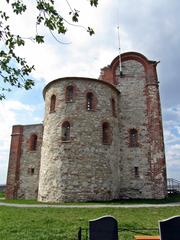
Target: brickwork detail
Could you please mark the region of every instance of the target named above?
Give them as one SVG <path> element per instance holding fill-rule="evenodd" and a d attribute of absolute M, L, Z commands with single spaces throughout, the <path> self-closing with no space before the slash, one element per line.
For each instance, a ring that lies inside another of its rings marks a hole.
<path fill-rule="evenodd" d="M 120 196 L 124 198 L 162 198 L 166 196 L 166 171 L 163 136 L 161 110 L 157 76 L 156 69 L 157 62 L 153 61 L 150 61 L 142 55 L 138 53 L 129 52 L 121 55 L 123 76 L 120 76 L 119 69 L 119 60 L 117 56 L 112 62 L 111 65 L 101 70 L 100 80 L 101 79 L 115 84 L 121 93 L 121 96 L 119 104 L 120 110 L 120 132 L 119 132 L 121 141 L 120 168 L 123 173 L 121 176 L 121 191 Z M 138 134 L 138 142 L 137 146 L 132 147 L 129 141 L 129 133 L 132 129 L 136 129 Z M 133 170 L 138 169 L 139 179 L 134 178 Z"/>
<path fill-rule="evenodd" d="M 9 163 L 9 167 L 7 181 L 6 196 L 8 199 L 13 198 L 29 199 L 33 199 L 37 198 L 38 190 L 39 174 L 39 170 L 41 155 L 41 150 L 43 130 L 43 124 L 35 124 L 33 125 L 17 126 L 13 126 L 12 135 L 10 154 Z M 37 136 L 36 143 L 36 148 L 31 149 L 32 136 Z"/>
<path fill-rule="evenodd" d="M 15 125 L 17 126 L 13 126 L 12 131 L 11 139 L 11 143 L 9 159 L 9 163 L 7 179 L 6 194 L 6 198 L 10 199 L 17 198 L 17 193 L 19 186 L 19 178 L 20 166 L 21 150 L 22 138 L 23 130 L 23 126 L 19 125 Z"/>
<path fill-rule="evenodd" d="M 49 202 L 65 202 L 99 200 L 107 200 L 125 198 L 164 198 L 166 194 L 166 169 L 160 101 L 156 68 L 157 62 L 149 60 L 140 53 L 129 52 L 122 54 L 122 75 L 119 74 L 119 57 L 115 58 L 110 65 L 102 69 L 99 79 L 82 78 L 74 77 L 61 78 L 48 83 L 43 92 L 45 103 L 44 132 L 42 124 L 37 125 L 15 126 L 13 128 L 8 175 L 7 198 L 15 197 L 28 199 L 38 197 L 38 201 Z M 30 139 L 33 134 L 37 136 L 37 151 L 29 151 Z"/>

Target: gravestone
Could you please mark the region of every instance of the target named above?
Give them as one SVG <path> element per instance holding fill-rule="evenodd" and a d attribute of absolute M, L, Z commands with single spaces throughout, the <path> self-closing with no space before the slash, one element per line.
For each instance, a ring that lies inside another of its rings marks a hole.
<path fill-rule="evenodd" d="M 159 222 L 160 234 L 161 240 L 180 240 L 180 216 L 176 216 L 165 220 L 163 220 Z"/>
<path fill-rule="evenodd" d="M 89 222 L 89 240 L 118 240 L 118 225 L 117 221 L 114 217 L 110 216 L 104 216 L 97 219 L 91 220 Z"/>

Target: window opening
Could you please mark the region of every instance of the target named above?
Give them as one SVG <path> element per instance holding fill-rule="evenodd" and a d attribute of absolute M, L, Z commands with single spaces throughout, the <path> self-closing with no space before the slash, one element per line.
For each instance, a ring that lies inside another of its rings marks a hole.
<path fill-rule="evenodd" d="M 69 141 L 70 139 L 70 123 L 67 121 L 63 123 L 62 126 L 62 140 L 65 141 Z"/>
<path fill-rule="evenodd" d="M 115 118 L 116 116 L 116 110 L 115 101 L 113 97 L 111 100 L 112 112 L 112 114 Z"/>
<path fill-rule="evenodd" d="M 50 107 L 50 112 L 55 112 L 56 98 L 56 96 L 54 95 L 51 96 Z"/>
<path fill-rule="evenodd" d="M 109 123 L 105 122 L 105 124 L 104 122 L 102 126 L 103 136 L 103 144 L 109 144 L 110 142 L 110 130 Z"/>
<path fill-rule="evenodd" d="M 137 179 L 139 176 L 139 168 L 138 167 L 134 167 L 134 174 Z"/>
<path fill-rule="evenodd" d="M 133 147 L 137 147 L 138 145 L 138 133 L 136 129 L 131 129 L 130 132 L 130 146 Z"/>
<path fill-rule="evenodd" d="M 34 175 L 35 171 L 35 169 L 33 168 L 28 168 L 28 174 L 33 175 Z"/>
<path fill-rule="evenodd" d="M 93 93 L 89 92 L 91 93 L 87 93 L 87 108 L 88 112 L 89 110 L 93 110 L 93 104 L 94 98 Z"/>
<path fill-rule="evenodd" d="M 74 87 L 72 86 L 67 86 L 66 91 L 66 101 L 68 102 L 72 102 L 73 101 L 74 93 Z"/>
<path fill-rule="evenodd" d="M 32 134 L 30 138 L 30 151 L 34 151 L 37 150 L 37 135 L 36 134 Z"/>

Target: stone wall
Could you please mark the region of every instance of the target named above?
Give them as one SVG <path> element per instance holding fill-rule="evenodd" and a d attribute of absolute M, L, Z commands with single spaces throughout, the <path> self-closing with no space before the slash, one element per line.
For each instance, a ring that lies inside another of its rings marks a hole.
<path fill-rule="evenodd" d="M 145 90 L 146 86 L 146 79 L 145 70 L 143 65 L 137 61 L 133 60 L 129 60 L 122 63 L 123 77 L 119 77 L 119 69 L 117 66 L 116 73 L 118 85 L 116 86 L 121 90 L 120 111 L 121 118 L 120 129 L 119 133 L 121 141 L 121 151 L 120 160 L 121 170 L 123 173 L 121 176 L 121 197 L 140 198 L 152 198 L 152 189 L 150 171 L 150 165 L 148 160 L 149 144 L 148 122 L 147 109 Z M 129 132 L 130 129 L 136 129 L 138 133 L 138 145 L 132 148 L 129 143 L 130 139 Z M 138 168 L 138 176 L 135 172 L 135 168 Z"/>
<path fill-rule="evenodd" d="M 160 106 L 160 101 L 156 68 L 157 62 L 149 60 L 139 53 L 130 52 L 122 54 L 121 58 L 122 62 L 122 70 L 123 76 L 120 76 L 119 71 L 119 58 L 117 57 L 112 61 L 111 65 L 103 69 L 102 69 L 100 78 L 105 81 L 112 83 L 114 83 L 121 92 L 121 95 L 119 104 L 120 108 L 119 131 L 119 135 L 121 140 L 120 153 L 120 164 L 121 178 L 120 182 L 121 190 L 120 197 L 127 198 L 163 198 L 167 195 L 166 186 L 166 166 L 165 162 L 162 120 Z M 138 133 L 138 145 L 132 148 L 129 143 L 129 129 L 136 129 Z"/>
<path fill-rule="evenodd" d="M 163 198 L 167 195 L 166 188 L 166 169 L 160 100 L 156 68 L 157 62 L 148 60 L 144 55 L 138 53 L 130 52 L 121 55 L 123 76 L 119 75 L 119 56 L 115 58 L 110 65 L 102 69 L 99 80 L 87 78 L 70 77 L 58 79 L 48 83 L 43 92 L 45 101 L 44 134 L 42 124 L 28 125 L 24 126 L 20 125 L 13 126 L 9 164 L 6 193 L 6 198 L 19 198 L 32 199 L 38 196 L 38 200 L 46 202 L 104 200 L 127 198 Z M 69 124 L 70 134 L 69 139 L 64 139 L 64 124 Z M 87 97 L 90 92 L 94 97 L 89 110 L 87 106 Z M 136 130 L 136 144 L 132 146 L 131 131 Z M 34 133 L 37 138 L 37 148 L 33 149 L 32 141 Z M 108 126 L 108 133 L 103 130 L 103 126 Z M 68 96 L 68 87 L 74 90 Z M 38 190 L 38 180 L 39 182 L 39 193 Z"/>
<path fill-rule="evenodd" d="M 43 125 L 41 124 L 36 124 L 34 125 L 27 125 L 23 126 L 23 134 L 22 149 L 20 163 L 20 172 L 19 181 L 18 198 L 29 199 L 37 199 L 38 189 L 39 175 L 39 171 L 41 156 L 42 134 L 43 136 Z M 31 150 L 30 147 L 30 139 L 32 134 L 36 134 L 37 136 L 37 145 L 36 150 Z"/>
<path fill-rule="evenodd" d="M 115 100 L 116 106 L 116 110 L 118 113 L 118 105 L 119 91 L 114 87 L 107 83 L 103 83 L 99 80 L 83 78 L 64 78 L 50 83 L 45 90 L 45 108 L 44 131 L 40 172 L 39 194 L 38 199 L 41 201 L 51 201 L 55 202 L 62 201 L 75 201 L 98 200 L 108 200 L 118 198 L 119 192 L 119 178 L 120 174 L 118 164 L 119 147 L 118 124 L 118 118 L 113 116 L 111 102 L 112 96 Z M 111 140 L 110 144 L 102 144 L 102 126 L 103 122 L 109 122 L 111 130 Z M 62 141 L 62 122 L 69 121 L 71 126 L 70 141 L 66 142 Z M 86 106 L 86 94 L 91 91 L 96 99 L 96 105 L 94 110 L 87 111 Z M 66 87 L 73 84 L 75 91 L 75 96 L 72 102 L 66 102 L 65 97 Z M 49 113 L 51 95 L 56 95 L 56 103 L 55 112 Z"/>
<path fill-rule="evenodd" d="M 6 197 L 9 198 L 35 199 L 37 198 L 38 189 L 39 173 L 39 168 L 41 156 L 41 149 L 43 129 L 43 124 L 34 124 L 32 125 L 21 125 L 13 126 L 11 145 L 9 165 L 7 182 L 6 193 Z M 37 143 L 36 150 L 30 150 L 30 139 L 32 134 L 37 134 Z"/>

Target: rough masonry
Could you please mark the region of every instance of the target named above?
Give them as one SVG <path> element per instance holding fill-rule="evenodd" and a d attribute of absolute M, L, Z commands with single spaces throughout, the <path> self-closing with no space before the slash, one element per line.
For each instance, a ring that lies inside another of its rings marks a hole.
<path fill-rule="evenodd" d="M 6 198 L 19 198 L 30 199 L 35 198 L 43 202 L 65 202 L 99 200 L 108 200 L 126 198 L 139 198 L 160 199 L 166 197 L 166 170 L 161 111 L 157 74 L 156 69 L 157 62 L 149 60 L 140 53 L 128 52 L 121 55 L 122 67 L 122 74 L 119 69 L 119 57 L 115 58 L 110 65 L 102 69 L 99 79 L 72 77 L 61 78 L 48 83 L 43 92 L 45 101 L 45 114 L 43 124 L 29 125 L 19 125 L 13 126 L 10 153 L 6 193 Z"/>

